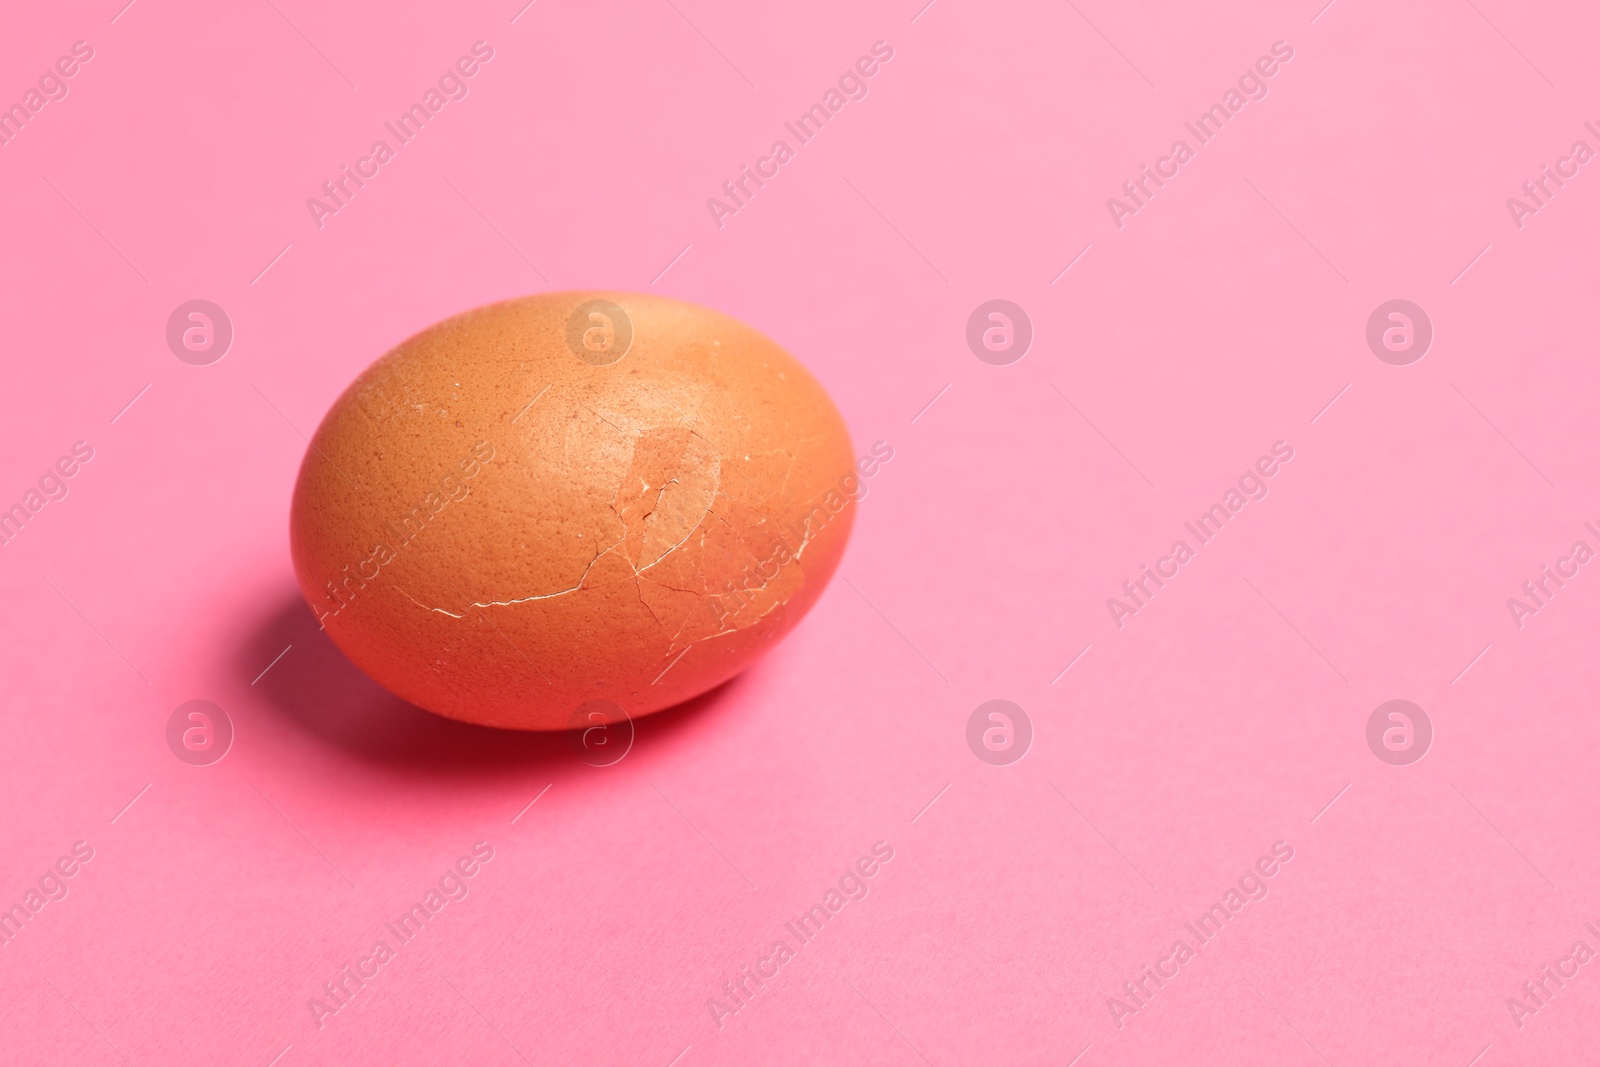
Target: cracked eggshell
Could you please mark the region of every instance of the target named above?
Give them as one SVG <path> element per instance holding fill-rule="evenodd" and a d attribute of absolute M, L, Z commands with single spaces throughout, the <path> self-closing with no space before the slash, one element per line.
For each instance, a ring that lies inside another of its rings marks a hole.
<path fill-rule="evenodd" d="M 792 628 L 820 595 L 844 551 L 861 488 L 846 427 L 828 395 L 802 365 L 765 335 L 716 311 L 653 295 L 560 292 L 498 303 L 449 319 L 409 339 L 372 365 L 339 398 L 315 434 L 299 472 L 291 512 L 291 551 L 301 590 L 333 640 L 353 662 L 390 692 L 442 716 L 498 727 L 552 731 L 575 726 L 580 705 L 605 699 L 635 718 L 687 700 L 731 678 Z"/>

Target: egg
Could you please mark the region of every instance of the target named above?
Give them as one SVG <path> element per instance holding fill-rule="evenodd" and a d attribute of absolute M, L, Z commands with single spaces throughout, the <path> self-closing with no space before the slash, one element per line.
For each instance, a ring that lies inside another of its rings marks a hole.
<path fill-rule="evenodd" d="M 331 640 L 364 672 L 396 696 L 445 717 L 502 728 L 561 731 L 590 720 L 647 715 L 704 693 L 738 673 L 795 626 L 824 590 L 846 546 L 862 486 L 845 424 L 818 380 L 773 340 L 723 313 L 659 296 L 612 292 L 572 292 L 532 296 L 486 306 L 443 321 L 399 345 L 363 372 L 335 402 L 312 438 L 295 484 L 290 517 L 291 554 L 301 591 Z"/>

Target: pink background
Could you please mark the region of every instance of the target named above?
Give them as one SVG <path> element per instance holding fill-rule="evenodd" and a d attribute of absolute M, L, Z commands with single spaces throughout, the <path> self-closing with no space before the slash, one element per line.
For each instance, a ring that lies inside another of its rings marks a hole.
<path fill-rule="evenodd" d="M 15 502 L 80 438 L 96 455 L 0 554 L 6 640 L 0 646 L 0 902 L 9 907 L 80 839 L 95 858 L 0 951 L 0 1059 L 7 1063 L 204 1063 L 1069 1064 L 1551 1064 L 1591 1060 L 1600 1019 L 1600 962 L 1590 962 L 1519 1028 L 1506 1002 L 1600 923 L 1595 693 L 1600 574 L 1587 567 L 1519 630 L 1505 602 L 1600 520 L 1594 437 L 1594 253 L 1600 182 L 1593 162 L 1519 230 L 1504 203 L 1600 119 L 1600 16 L 1584 5 L 1472 0 L 1225 5 L 935 1 L 753 5 L 692 0 L 475 2 L 391 11 L 350 2 L 13 4 L 0 37 L 0 103 L 15 100 L 78 39 L 96 55 L 0 153 L 5 384 L 0 394 L 0 504 Z M 791 349 L 832 391 L 862 452 L 883 438 L 896 456 L 872 482 L 838 578 L 796 633 L 724 690 L 642 723 L 627 759 L 601 770 L 577 761 L 563 740 L 468 729 L 404 705 L 363 678 L 317 630 L 291 578 L 285 518 L 304 438 L 357 371 L 418 328 L 477 304 L 534 291 L 600 287 L 664 292 L 740 316 Z M 304 203 L 480 38 L 496 51 L 469 87 L 319 231 Z M 1294 461 L 1121 630 L 1104 604 L 1278 439 Z M 742 211 L 716 228 L 704 203 L 880 39 L 895 57 Z M 496 850 L 470 887 L 321 1028 L 306 1003 L 478 840 Z M 1279 39 L 1295 58 L 1121 230 L 1105 204 Z M 895 858 L 737 1014 L 716 1023 L 707 1003 L 879 839 Z M 1137 1013 L 1114 1021 L 1107 1004 L 1278 840 L 1295 858 Z M 1417 301 L 1435 324 L 1432 350 L 1410 367 L 1380 363 L 1363 339 L 1368 314 L 1392 297 Z M 167 315 L 192 297 L 220 303 L 237 335 L 220 363 L 191 367 L 166 349 Z M 221 704 L 237 733 L 221 763 L 191 768 L 167 749 L 166 718 L 191 698 Z M 966 348 L 966 317 L 992 297 L 1025 307 L 1036 337 L 1020 363 L 991 367 Z M 990 767 L 966 747 L 967 716 L 994 697 L 1025 708 L 1036 736 L 1020 763 Z M 1436 736 L 1420 763 L 1391 767 L 1366 747 L 1367 716 L 1394 697 L 1424 707 Z"/>

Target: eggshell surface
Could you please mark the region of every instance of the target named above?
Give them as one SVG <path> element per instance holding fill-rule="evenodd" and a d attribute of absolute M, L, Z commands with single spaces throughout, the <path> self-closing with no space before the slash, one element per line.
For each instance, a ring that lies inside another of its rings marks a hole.
<path fill-rule="evenodd" d="M 338 399 L 311 440 L 295 486 L 290 523 L 292 557 L 302 592 L 332 639 L 363 671 L 397 696 L 443 716 L 492 726 L 533 730 L 571 729 L 597 705 L 634 718 L 680 703 L 729 679 L 790 630 L 819 596 L 843 554 L 862 488 L 846 427 L 825 390 L 798 361 L 758 331 L 716 311 L 657 296 L 598 292 L 545 294 L 487 306 L 439 323 L 403 343 L 368 368 Z"/>

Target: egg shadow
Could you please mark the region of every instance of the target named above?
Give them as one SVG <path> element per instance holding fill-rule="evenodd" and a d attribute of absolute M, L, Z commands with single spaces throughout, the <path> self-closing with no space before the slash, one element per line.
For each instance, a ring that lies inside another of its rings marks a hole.
<path fill-rule="evenodd" d="M 573 733 L 508 730 L 465 723 L 430 713 L 388 692 L 354 665 L 319 626 L 298 591 L 290 590 L 270 603 L 254 623 L 246 627 L 232 654 L 235 676 L 257 678 L 251 689 L 279 719 L 321 744 L 362 761 L 405 773 L 440 776 L 520 775 L 534 768 L 549 772 L 590 769 L 578 756 Z M 715 711 L 740 685 L 741 674 L 707 692 L 671 708 L 634 720 L 635 736 L 630 754 L 668 747 L 700 722 L 708 725 Z M 261 675 L 263 664 L 273 664 Z"/>

